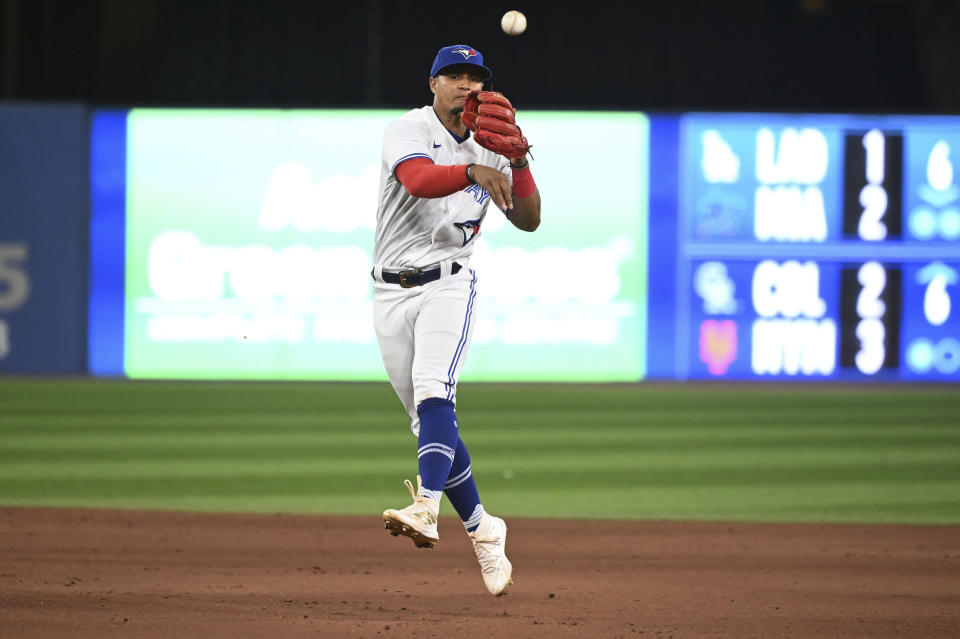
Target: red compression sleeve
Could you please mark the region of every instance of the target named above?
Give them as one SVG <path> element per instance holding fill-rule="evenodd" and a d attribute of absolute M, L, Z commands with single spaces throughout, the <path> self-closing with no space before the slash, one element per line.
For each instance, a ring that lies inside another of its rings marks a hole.
<path fill-rule="evenodd" d="M 396 167 L 394 174 L 412 196 L 422 198 L 436 198 L 448 196 L 468 186 L 470 182 L 466 176 L 466 165 L 435 165 L 430 159 L 421 157 L 408 160 Z"/>
<path fill-rule="evenodd" d="M 533 178 L 528 164 L 522 169 L 512 169 L 513 179 L 513 193 L 516 198 L 524 198 L 533 195 L 536 190 L 536 185 Z"/>

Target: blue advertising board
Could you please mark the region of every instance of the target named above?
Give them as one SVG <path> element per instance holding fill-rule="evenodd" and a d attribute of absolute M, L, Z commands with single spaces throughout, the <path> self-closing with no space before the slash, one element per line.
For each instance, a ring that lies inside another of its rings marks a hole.
<path fill-rule="evenodd" d="M 32 374 L 77 374 L 85 372 L 87 239 L 88 146 L 87 111 L 79 105 L 12 105 L 0 105 L 0 214 L 0 372 Z"/>
<path fill-rule="evenodd" d="M 644 135 L 617 138 L 618 176 L 603 171 L 586 181 L 563 173 L 562 149 L 552 149 L 533 167 L 544 194 L 544 225 L 535 236 L 514 238 L 489 221 L 475 258 L 493 284 L 470 358 L 481 379 L 553 380 L 732 379 L 792 381 L 960 381 L 960 118 L 943 116 L 736 113 L 590 115 L 615 127 L 643 123 Z M 378 136 L 380 111 L 95 111 L 91 125 L 89 372 L 103 376 L 224 377 L 243 376 L 259 378 L 379 379 L 382 374 L 370 321 L 368 271 L 376 205 Z M 320 291 L 307 268 L 284 274 L 265 268 L 290 252 L 315 257 L 341 255 L 336 265 L 352 278 L 337 291 Z M 338 148 L 337 135 L 370 137 L 354 147 L 349 164 L 317 141 Z M 253 163 L 235 153 L 236 140 L 262 129 Z M 269 274 L 254 288 L 264 299 L 229 297 L 262 267 Z M 527 114 L 531 131 L 569 121 L 569 114 Z M 212 271 L 215 291 L 202 300 L 193 289 Z M 488 367 L 490 362 L 519 370 L 531 362 L 543 366 L 510 375 Z M 301 346 L 305 339 L 324 348 L 321 356 Z M 250 339 L 268 323 L 276 331 Z M 191 275 L 172 286 L 176 272 Z M 207 346 L 225 356 L 203 355 Z M 9 252 L 8 265 L 23 259 Z"/>

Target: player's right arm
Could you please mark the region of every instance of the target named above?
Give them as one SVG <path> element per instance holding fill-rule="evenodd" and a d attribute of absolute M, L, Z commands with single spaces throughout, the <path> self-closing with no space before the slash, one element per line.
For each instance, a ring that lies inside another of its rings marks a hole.
<path fill-rule="evenodd" d="M 510 179 L 499 170 L 483 165 L 471 164 L 468 177 L 466 165 L 435 165 L 429 151 L 432 140 L 430 130 L 426 128 L 414 117 L 405 117 L 390 123 L 384 135 L 384 159 L 392 174 L 413 197 L 436 198 L 445 197 L 464 189 L 472 183 L 480 186 L 488 192 L 492 200 L 500 209 L 505 211 L 512 208 Z"/>
<path fill-rule="evenodd" d="M 406 161 L 396 167 L 394 171 L 395 176 L 412 196 L 422 198 L 436 198 L 445 197 L 466 188 L 470 183 L 466 173 L 467 165 L 437 165 L 427 158 L 417 157 Z"/>
<path fill-rule="evenodd" d="M 383 160 L 396 180 L 401 183 L 411 196 L 422 198 L 443 198 L 466 188 L 471 184 L 466 173 L 467 165 L 435 165 L 431 154 L 433 137 L 430 129 L 420 119 L 420 110 L 414 110 L 388 125 L 384 135 L 383 148 Z"/>
<path fill-rule="evenodd" d="M 473 183 L 479 185 L 487 191 L 496 205 L 503 210 L 512 209 L 511 186 L 509 180 L 501 171 L 483 165 L 475 164 L 470 165 L 470 179 L 467 175 L 467 165 L 435 165 L 432 161 L 421 158 L 416 158 L 407 161 L 397 167 L 394 173 L 410 194 L 416 197 L 433 198 L 445 197 L 463 189 Z"/>

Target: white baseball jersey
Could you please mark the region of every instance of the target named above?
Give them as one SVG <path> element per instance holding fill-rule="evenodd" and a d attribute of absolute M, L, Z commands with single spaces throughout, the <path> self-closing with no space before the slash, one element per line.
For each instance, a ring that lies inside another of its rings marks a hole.
<path fill-rule="evenodd" d="M 457 165 L 475 163 L 500 169 L 512 181 L 512 173 L 507 159 L 476 144 L 472 136 L 461 143 L 443 126 L 431 104 L 408 112 L 388 126 L 384 134 L 374 257 L 375 266 L 388 269 L 422 267 L 460 258 L 464 266 L 471 253 L 490 202 L 489 194 L 478 185 L 471 185 L 449 196 L 440 198 L 417 198 L 412 196 L 394 175 L 395 168 L 404 161 L 420 157 L 431 159 L 436 165 Z"/>
<path fill-rule="evenodd" d="M 389 125 L 384 135 L 378 211 L 374 253 L 374 324 L 384 364 L 393 387 L 408 413 L 414 435 L 419 431 L 418 405 L 427 398 L 440 398 L 456 403 L 456 387 L 473 335 L 477 276 L 467 264 L 490 202 L 490 195 L 478 185 L 471 185 L 446 197 L 436 198 L 419 198 L 412 196 L 393 174 L 401 162 L 420 157 L 429 158 L 437 165 L 458 165 L 475 163 L 500 169 L 513 182 L 508 160 L 477 145 L 471 137 L 461 142 L 445 128 L 430 105 L 407 113 Z M 442 278 L 422 285 L 408 288 L 382 282 L 382 271 L 429 267 L 441 264 Z M 450 274 L 454 260 L 463 267 L 457 274 Z"/>

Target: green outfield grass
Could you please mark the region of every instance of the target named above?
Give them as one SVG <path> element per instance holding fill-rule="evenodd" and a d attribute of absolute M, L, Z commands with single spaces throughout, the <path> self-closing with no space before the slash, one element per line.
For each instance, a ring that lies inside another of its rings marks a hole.
<path fill-rule="evenodd" d="M 512 516 L 569 518 L 960 523 L 960 387 L 711 385 L 461 385 L 458 412 L 484 502 L 491 511 Z M 368 514 L 376 518 L 385 507 L 406 505 L 409 497 L 401 481 L 416 476 L 416 444 L 400 405 L 388 384 L 232 383 L 147 382 L 0 378 L 0 504 L 195 510 Z"/>

